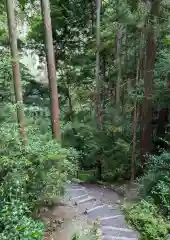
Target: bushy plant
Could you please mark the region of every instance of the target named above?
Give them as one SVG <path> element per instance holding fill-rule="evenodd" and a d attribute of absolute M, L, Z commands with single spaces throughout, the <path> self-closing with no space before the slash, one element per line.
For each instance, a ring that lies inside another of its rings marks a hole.
<path fill-rule="evenodd" d="M 0 222 L 0 239 L 5 240 L 13 239 L 16 240 L 20 239 L 27 240 L 31 240 L 35 239 L 39 240 L 43 239 L 44 231 L 44 227 L 43 223 L 39 221 L 34 221 L 31 217 L 27 216 L 29 215 L 29 206 L 26 202 L 18 200 L 10 199 L 10 203 L 5 200 L 2 202 L 1 201 Z"/>
<path fill-rule="evenodd" d="M 102 239 L 102 235 L 98 225 L 99 224 L 95 223 L 91 226 L 89 226 L 84 229 L 80 229 L 79 231 L 74 234 L 73 235 L 71 240 L 100 240 Z"/>
<path fill-rule="evenodd" d="M 85 123 L 77 122 L 71 123 L 69 122 L 64 126 L 63 131 L 63 142 L 66 147 L 70 147 L 71 146 L 75 148 L 79 153 L 79 164 L 80 168 L 89 169 L 93 168 L 95 164 L 95 159 L 97 151 L 98 153 L 99 147 L 95 138 L 95 127 Z"/>
<path fill-rule="evenodd" d="M 153 204 L 143 200 L 131 206 L 126 206 L 124 209 L 126 214 L 126 218 L 131 225 L 141 234 L 141 240 L 164 240 L 168 239 L 167 236 L 168 233 L 166 224 L 163 218 L 159 215 L 158 216 L 158 211 L 157 207 Z"/>
<path fill-rule="evenodd" d="M 76 169 L 75 165 L 77 154 L 72 148 L 68 150 L 63 148 L 55 141 L 50 138 L 49 133 L 42 135 L 40 130 L 38 128 L 30 126 L 27 127 L 28 138 L 27 145 L 23 146 L 19 138 L 17 124 L 8 121 L 2 123 L 0 126 L 1 135 L 0 146 L 0 223 L 0 239 L 4 240 L 17 239 L 29 240 L 36 239 L 43 239 L 44 227 L 41 222 L 35 221 L 31 218 L 32 213 L 43 198 L 50 200 L 58 198 L 63 194 L 64 189 L 64 185 L 66 182 L 68 177 L 72 175 Z"/>
<path fill-rule="evenodd" d="M 102 173 L 104 181 L 113 181 L 123 179 L 126 175 L 126 177 L 130 177 L 130 159 L 131 153 L 130 142 L 128 137 L 129 133 L 129 129 L 127 129 L 127 122 L 125 127 L 118 119 L 118 122 L 114 123 L 107 121 L 106 120 L 103 126 L 103 129 L 100 130 L 96 128 L 96 125 L 92 119 L 87 122 L 79 122 L 67 123 L 63 129 L 63 141 L 66 147 L 72 146 L 80 153 L 79 158 L 79 167 L 85 170 L 89 170 L 96 169 L 98 159 L 100 158 L 102 161 Z"/>
<path fill-rule="evenodd" d="M 139 181 L 140 183 L 140 192 L 142 196 L 142 197 L 146 198 L 149 196 L 153 198 L 155 204 L 159 207 L 162 212 L 166 217 L 170 217 L 170 181 L 169 183 L 170 175 L 170 170 L 169 172 L 170 166 L 170 153 L 168 152 L 164 152 L 160 155 L 156 156 L 150 156 L 147 165 L 144 176 L 143 175 Z"/>

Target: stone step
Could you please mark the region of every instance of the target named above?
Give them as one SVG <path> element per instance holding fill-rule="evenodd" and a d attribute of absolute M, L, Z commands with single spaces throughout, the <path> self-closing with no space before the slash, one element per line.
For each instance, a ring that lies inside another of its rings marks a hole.
<path fill-rule="evenodd" d="M 71 186 L 69 190 L 68 188 L 66 192 L 69 197 L 71 202 L 75 203 L 78 207 L 80 212 L 86 214 L 89 221 L 95 221 L 96 219 L 99 220 L 102 233 L 102 239 L 105 240 L 137 240 L 138 238 L 138 234 L 130 228 L 129 228 L 121 211 L 119 205 L 116 204 L 115 200 L 115 198 L 113 203 L 108 202 L 104 202 L 102 197 L 108 194 L 109 196 L 110 192 L 104 189 L 100 189 L 99 193 L 95 188 L 96 191 L 93 192 L 91 188 L 89 192 L 88 187 L 83 186 L 76 183 L 72 185 Z"/>
<path fill-rule="evenodd" d="M 138 237 L 137 233 L 132 230 L 133 229 L 124 228 L 120 228 L 109 226 L 102 226 L 101 228 L 103 235 L 103 236 L 107 236 L 122 237 L 130 238 L 130 239 L 134 238 L 138 239 Z"/>
<path fill-rule="evenodd" d="M 81 209 L 84 214 L 87 214 L 88 217 L 88 210 L 92 208 L 94 208 L 100 205 L 100 202 L 96 201 L 96 199 L 94 199 L 90 201 L 87 201 L 81 204 Z"/>
<path fill-rule="evenodd" d="M 121 215 L 121 213 L 120 209 L 116 207 L 114 209 L 114 206 L 111 210 L 108 206 L 109 205 L 103 204 L 104 205 L 100 204 L 101 207 L 100 208 L 93 210 L 92 208 L 90 209 L 94 211 L 91 211 L 87 212 L 89 219 L 93 219 L 92 220 L 97 218 L 101 219 L 99 218 L 104 218 L 108 217 L 106 218 L 113 216 Z"/>
<path fill-rule="evenodd" d="M 100 220 L 100 224 L 103 226 L 110 226 L 122 228 L 127 228 L 128 226 L 125 220 L 123 215 L 117 215 L 109 217 L 98 219 Z"/>
<path fill-rule="evenodd" d="M 88 195 L 86 192 L 85 194 L 79 195 L 70 199 L 73 201 L 77 201 L 85 198 L 89 196 Z"/>
<path fill-rule="evenodd" d="M 110 236 L 105 236 L 101 239 L 106 240 L 139 240 L 136 238 L 122 237 L 118 237 L 112 236 L 108 235 Z"/>
<path fill-rule="evenodd" d="M 87 190 L 83 187 L 79 187 L 75 188 L 72 188 L 67 190 L 68 192 L 79 191 L 85 191 Z"/>
<path fill-rule="evenodd" d="M 71 191 L 66 193 L 66 194 L 71 197 L 70 198 L 70 199 L 83 195 L 87 194 L 85 190 L 80 188 L 81 189 L 75 189 L 75 190 L 73 189 L 69 190 Z"/>
<path fill-rule="evenodd" d="M 72 188 L 79 188 L 81 185 L 78 183 L 72 183 L 67 185 L 69 186 L 67 187 Z"/>
<path fill-rule="evenodd" d="M 97 200 L 93 197 L 87 196 L 87 197 L 80 200 L 77 200 L 76 203 L 78 204 L 82 204 L 88 202 L 96 201 Z"/>
<path fill-rule="evenodd" d="M 65 188 L 65 190 L 70 192 L 71 190 L 78 189 L 82 188 L 83 189 L 87 189 L 85 187 L 79 184 L 70 184 L 72 185 L 68 184 L 67 184 Z"/>
<path fill-rule="evenodd" d="M 114 204 L 118 202 L 120 200 L 118 195 L 111 189 L 108 189 L 104 187 L 98 186 L 97 188 L 96 186 L 94 190 L 92 186 L 92 189 L 91 187 L 87 188 L 87 190 L 90 195 L 92 195 L 97 198 L 97 197 L 101 196 L 100 197 L 102 201 L 103 197 L 110 198 L 108 199 L 112 198 L 112 202 L 108 203 L 109 204 Z M 109 196 L 112 195 L 112 197 Z"/>
<path fill-rule="evenodd" d="M 101 223 L 102 222 L 104 222 L 108 220 L 112 220 L 120 218 L 123 218 L 124 220 L 124 216 L 122 215 L 115 215 L 113 216 L 106 217 L 100 218 Z"/>

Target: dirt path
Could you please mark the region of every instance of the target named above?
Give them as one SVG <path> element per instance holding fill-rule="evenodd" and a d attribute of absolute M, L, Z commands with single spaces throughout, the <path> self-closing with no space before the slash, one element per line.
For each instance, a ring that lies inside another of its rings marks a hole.
<path fill-rule="evenodd" d="M 84 229 L 88 227 L 88 225 L 97 220 L 99 220 L 100 224 L 100 229 L 102 233 L 102 240 L 138 240 L 138 234 L 128 226 L 120 209 L 120 203 L 122 199 L 111 189 L 103 187 L 96 185 L 90 185 L 86 184 L 82 185 L 76 183 L 72 183 L 66 187 L 66 192 L 64 201 L 67 205 L 54 207 L 50 210 L 44 211 L 42 217 L 49 227 L 48 234 L 46 240 L 71 240 L 71 236 L 76 232 L 80 231 L 80 229 Z"/>
<path fill-rule="evenodd" d="M 42 208 L 41 211 L 41 218 L 45 224 L 47 229 L 44 240 L 71 240 L 72 236 L 76 233 L 80 232 L 83 229 L 87 228 L 87 218 L 85 215 L 81 214 L 78 207 L 74 206 L 73 205 L 68 199 L 65 199 L 65 203 L 59 206 L 54 206 L 50 209 L 51 208 Z"/>

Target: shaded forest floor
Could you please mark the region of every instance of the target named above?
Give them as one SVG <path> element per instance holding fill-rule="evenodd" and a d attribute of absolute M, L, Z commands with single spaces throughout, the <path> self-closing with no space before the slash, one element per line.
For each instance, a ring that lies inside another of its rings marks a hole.
<path fill-rule="evenodd" d="M 86 217 L 80 214 L 77 207 L 70 204 L 72 203 L 69 202 L 59 205 L 57 204 L 52 207 L 47 207 L 41 208 L 40 218 L 42 219 L 45 224 L 46 228 L 46 231 L 44 240 L 71 240 L 73 235 L 77 232 L 82 230 L 82 229 L 86 227 L 87 223 Z"/>

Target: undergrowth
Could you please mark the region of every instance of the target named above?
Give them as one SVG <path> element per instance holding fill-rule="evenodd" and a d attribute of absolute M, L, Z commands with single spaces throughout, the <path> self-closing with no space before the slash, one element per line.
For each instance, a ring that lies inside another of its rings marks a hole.
<path fill-rule="evenodd" d="M 102 238 L 101 232 L 97 223 L 92 224 L 94 225 L 88 227 L 88 228 L 83 229 L 77 232 L 73 235 L 71 240 L 101 240 Z"/>
<path fill-rule="evenodd" d="M 150 156 L 147 165 L 147 167 L 143 176 L 139 179 L 140 187 L 140 193 L 142 198 L 146 199 L 150 196 L 154 201 L 154 202 L 158 207 L 160 212 L 168 219 L 170 219 L 170 181 L 169 183 L 170 175 L 170 170 L 169 172 L 170 166 L 170 152 L 163 152 L 163 153 L 157 156 Z"/>
<path fill-rule="evenodd" d="M 155 155 L 149 156 L 146 168 L 143 176 L 138 180 L 140 196 L 142 200 L 129 207 L 125 206 L 125 211 L 128 222 L 131 224 L 140 232 L 142 240 L 160 240 L 167 239 L 168 230 L 169 230 L 168 222 L 170 218 L 170 185 L 169 181 L 170 177 L 170 152 L 163 152 L 159 155 Z"/>
<path fill-rule="evenodd" d="M 0 221 L 0 240 L 17 240 L 21 239 L 24 240 L 43 239 L 44 231 L 44 227 L 43 223 L 34 219 L 33 213 L 37 209 L 38 205 L 44 197 L 48 199 L 59 198 L 63 193 L 64 189 L 64 185 L 70 175 L 74 174 L 76 158 L 77 156 L 75 151 L 71 149 L 68 150 L 63 148 L 55 141 L 50 138 L 48 133 L 43 135 L 37 127 L 27 126 L 28 138 L 27 146 L 23 146 L 20 141 L 18 134 L 17 124 L 2 121 L 0 127 L 1 136 L 0 143 Z"/>
<path fill-rule="evenodd" d="M 168 232 L 166 223 L 163 217 L 162 217 L 158 214 L 158 210 L 156 206 L 154 204 L 144 201 L 146 200 L 141 200 L 141 201 L 135 204 L 127 206 L 125 206 L 124 211 L 125 209 L 126 217 L 127 221 L 138 231 L 139 231 L 141 238 L 139 239 L 144 240 L 164 240 L 168 239 L 167 236 Z"/>
<path fill-rule="evenodd" d="M 73 146 L 80 154 L 79 157 L 79 166 L 83 171 L 96 170 L 98 163 L 99 158 L 102 163 L 102 176 L 103 180 L 108 182 L 119 181 L 125 179 L 129 179 L 130 175 L 130 168 L 131 150 L 130 146 L 131 138 L 131 134 L 129 129 L 130 123 L 129 119 L 126 119 L 126 123 L 122 123 L 122 119 L 116 120 L 112 123 L 108 121 L 104 122 L 103 129 L 99 131 L 93 121 L 88 120 L 79 122 L 76 119 L 72 122 L 66 123 L 63 129 L 63 144 L 67 147 Z M 90 178 L 90 180 L 95 181 L 97 176 L 94 177 L 94 173 L 92 173 L 91 176 L 87 176 L 87 174 L 81 174 L 81 179 L 85 180 Z"/>

